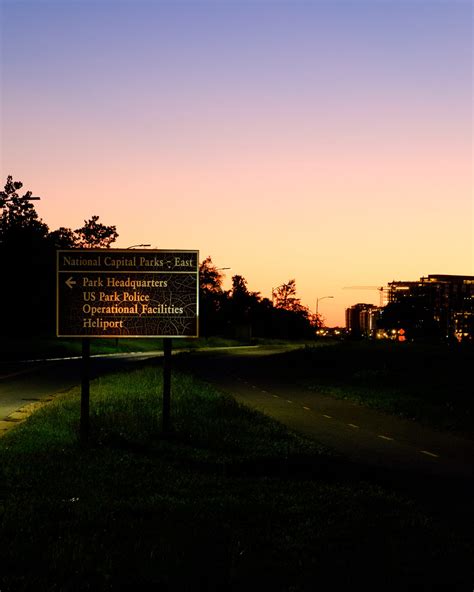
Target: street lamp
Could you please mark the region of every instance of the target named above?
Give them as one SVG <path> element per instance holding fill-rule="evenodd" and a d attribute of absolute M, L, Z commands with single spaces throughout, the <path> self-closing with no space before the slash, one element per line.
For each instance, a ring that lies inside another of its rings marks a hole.
<path fill-rule="evenodd" d="M 331 299 L 335 297 L 333 296 L 323 296 L 325 297 L 317 298 L 316 301 L 316 315 L 318 315 L 318 309 L 319 301 L 323 300 L 324 299 L 331 298 Z"/>
<path fill-rule="evenodd" d="M 7 202 L 12 201 L 13 198 L 10 196 L 5 196 L 4 192 L 0 193 L 0 207 L 3 207 Z M 30 196 L 26 195 L 18 198 L 23 201 L 36 201 L 41 200 L 41 197 L 37 196 Z"/>

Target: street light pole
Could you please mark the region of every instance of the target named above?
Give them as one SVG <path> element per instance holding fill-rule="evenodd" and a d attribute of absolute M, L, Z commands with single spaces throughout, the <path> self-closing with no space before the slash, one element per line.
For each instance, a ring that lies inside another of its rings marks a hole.
<path fill-rule="evenodd" d="M 0 192 L 0 207 L 2 207 L 8 203 L 6 202 L 10 202 L 12 201 L 12 197 L 7 195 L 3 192 Z M 17 198 L 23 201 L 37 201 L 41 200 L 41 197 L 37 196 L 27 196 L 27 195 Z"/>
<path fill-rule="evenodd" d="M 331 298 L 331 299 L 335 297 L 331 296 L 323 296 L 325 297 L 317 298 L 316 301 L 316 315 L 318 315 L 318 309 L 319 301 L 323 300 L 324 299 Z"/>

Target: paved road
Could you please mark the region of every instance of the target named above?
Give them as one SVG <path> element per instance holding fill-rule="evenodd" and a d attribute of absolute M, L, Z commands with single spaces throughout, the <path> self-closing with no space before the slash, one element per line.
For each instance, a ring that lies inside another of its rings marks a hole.
<path fill-rule="evenodd" d="M 410 472 L 419 476 L 469 479 L 473 478 L 474 441 L 420 425 L 416 422 L 392 416 L 348 401 L 340 400 L 299 387 L 287 379 L 277 378 L 279 359 L 275 356 L 274 373 L 269 372 L 268 359 L 263 365 L 255 354 L 264 355 L 264 350 L 246 352 L 242 350 L 239 355 L 223 354 L 211 357 L 200 354 L 195 355 L 190 362 L 197 373 L 246 404 L 264 412 L 292 428 L 308 435 L 332 448 L 351 461 L 379 468 L 387 467 Z"/>

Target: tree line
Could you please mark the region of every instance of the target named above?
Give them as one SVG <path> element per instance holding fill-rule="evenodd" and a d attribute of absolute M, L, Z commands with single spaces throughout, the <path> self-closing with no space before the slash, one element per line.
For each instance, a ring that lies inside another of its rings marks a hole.
<path fill-rule="evenodd" d="M 116 226 L 103 224 L 95 214 L 84 221 L 84 225 L 76 229 L 61 227 L 52 231 L 39 216 L 33 202 L 32 191 L 22 192 L 23 184 L 8 176 L 4 189 L 0 194 L 0 257 L 2 276 L 0 295 L 0 304 L 2 312 L 1 334 L 22 336 L 55 335 L 56 299 L 56 251 L 60 249 L 89 248 L 110 248 L 118 237 Z M 199 306 L 200 332 L 203 336 L 220 335 L 242 339 L 254 337 L 305 338 L 311 337 L 322 321 L 302 305 L 296 294 L 296 282 L 292 279 L 278 287 L 274 292 L 271 300 L 249 290 L 245 278 L 240 275 L 233 275 L 231 290 L 223 290 L 223 275 L 213 263 L 211 257 L 207 257 L 200 265 L 200 301 Z"/>
<path fill-rule="evenodd" d="M 291 339 L 308 338 L 314 336 L 315 330 L 321 323 L 320 318 L 310 312 L 308 308 L 302 305 L 300 300 L 297 296 L 295 279 L 291 279 L 274 290 L 271 300 L 261 296 L 259 292 L 249 291 L 245 277 L 238 275 L 232 276 L 232 285 L 230 290 L 223 290 L 223 275 L 213 263 L 211 257 L 207 257 L 200 265 L 200 322 L 201 332 L 204 336 L 215 335 L 222 335 L 244 339 L 255 337 L 267 337 Z"/>

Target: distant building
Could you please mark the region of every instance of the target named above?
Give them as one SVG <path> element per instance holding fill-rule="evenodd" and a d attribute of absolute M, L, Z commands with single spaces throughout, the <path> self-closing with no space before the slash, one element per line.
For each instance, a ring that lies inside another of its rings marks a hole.
<path fill-rule="evenodd" d="M 346 310 L 346 328 L 350 336 L 355 337 L 374 337 L 377 327 L 377 321 L 381 308 L 371 304 L 359 303 L 347 309 Z"/>
<path fill-rule="evenodd" d="M 395 281 L 388 284 L 388 303 L 382 316 L 383 325 L 387 328 L 391 322 L 394 329 L 403 328 L 411 338 L 428 337 L 437 337 L 448 340 L 455 339 L 459 341 L 474 341 L 474 276 L 468 276 L 435 274 L 424 277 L 417 281 Z"/>
<path fill-rule="evenodd" d="M 384 291 L 387 296 L 387 303 L 383 308 L 370 304 L 358 303 L 346 310 L 346 326 L 348 334 L 354 337 L 370 337 L 394 339 L 399 341 L 414 340 L 451 340 L 474 342 L 474 276 L 432 274 L 415 281 L 392 281 Z"/>

